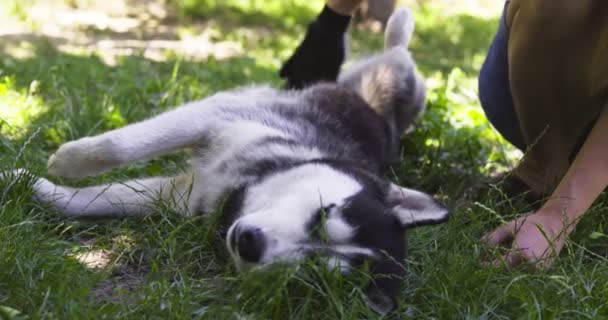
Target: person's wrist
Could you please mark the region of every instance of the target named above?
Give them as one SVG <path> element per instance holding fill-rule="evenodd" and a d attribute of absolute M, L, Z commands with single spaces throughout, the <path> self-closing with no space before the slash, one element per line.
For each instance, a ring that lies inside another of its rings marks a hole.
<path fill-rule="evenodd" d="M 350 23 L 351 18 L 351 14 L 343 15 L 336 11 L 327 5 L 326 5 L 313 23 L 309 27 L 309 32 L 317 32 L 321 36 L 337 43 L 343 40 L 337 39 L 337 36 L 341 38 L 346 31 Z"/>
<path fill-rule="evenodd" d="M 359 6 L 362 0 L 327 0 L 326 5 L 328 7 L 336 13 L 345 16 L 351 16 L 356 10 Z"/>
<path fill-rule="evenodd" d="M 536 212 L 537 215 L 541 216 L 544 222 L 557 234 L 561 233 L 564 229 L 566 231 L 566 235 L 570 234 L 574 229 L 579 220 L 570 207 L 569 209 L 566 201 L 554 201 L 552 202 L 547 202 L 541 209 Z"/>

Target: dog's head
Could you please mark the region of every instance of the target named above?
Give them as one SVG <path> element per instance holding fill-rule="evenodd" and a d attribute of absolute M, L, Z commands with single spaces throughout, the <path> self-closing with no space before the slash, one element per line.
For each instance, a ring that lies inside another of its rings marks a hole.
<path fill-rule="evenodd" d="M 330 265 L 346 272 L 353 267 L 368 265 L 373 279 L 367 291 L 369 305 L 378 312 L 384 313 L 394 308 L 404 269 L 402 265 L 406 254 L 405 231 L 411 227 L 439 223 L 448 219 L 449 211 L 428 194 L 398 186 L 364 169 L 344 163 L 317 162 L 300 165 L 266 177 L 234 193 L 227 204 L 235 218 L 228 230 L 226 238 L 228 248 L 239 269 L 266 265 L 276 262 L 295 262 L 311 256 L 324 256 Z M 396 11 L 389 21 L 386 33 L 387 50 L 383 53 L 359 63 L 340 76 L 339 83 L 356 91 L 379 115 L 395 118 L 393 128 L 395 132 L 402 132 L 424 108 L 424 82 L 415 74 L 415 65 L 407 49 L 414 27 L 412 13 L 404 8 Z"/>
<path fill-rule="evenodd" d="M 411 227 L 444 222 L 449 214 L 446 208 L 427 194 L 395 185 L 370 173 L 357 169 L 340 168 L 324 163 L 309 163 L 270 176 L 258 183 L 242 190 L 240 196 L 234 198 L 230 206 L 236 210 L 236 218 L 228 230 L 226 238 L 228 248 L 239 269 L 270 264 L 276 262 L 293 262 L 312 256 L 325 256 L 332 267 L 338 267 L 345 271 L 367 262 L 374 279 L 368 290 L 369 304 L 381 313 L 394 308 L 403 268 L 402 263 L 406 253 L 405 230 Z"/>

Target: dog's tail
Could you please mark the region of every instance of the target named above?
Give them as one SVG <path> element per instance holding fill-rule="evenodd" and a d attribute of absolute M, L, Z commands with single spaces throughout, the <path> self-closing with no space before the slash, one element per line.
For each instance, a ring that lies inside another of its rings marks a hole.
<path fill-rule="evenodd" d="M 386 48 L 390 48 L 398 46 L 408 47 L 414 31 L 415 25 L 414 16 L 408 7 L 401 7 L 394 12 L 389 19 L 386 27 L 385 36 L 385 44 Z"/>

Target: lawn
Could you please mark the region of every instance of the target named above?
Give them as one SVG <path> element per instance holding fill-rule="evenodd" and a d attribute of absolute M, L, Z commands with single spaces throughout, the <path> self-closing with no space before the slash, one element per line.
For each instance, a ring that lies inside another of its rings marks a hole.
<path fill-rule="evenodd" d="M 261 81 L 280 86 L 277 70 L 302 37 L 305 27 L 323 5 L 322 0 L 235 0 L 107 1 L 85 0 L 4 0 L 0 4 L 0 171 L 24 168 L 44 177 L 47 157 L 64 142 L 114 129 L 159 113 L 187 101 L 203 98 L 217 91 Z M 453 218 L 446 224 L 413 230 L 408 235 L 410 250 L 399 309 L 385 318 L 486 319 L 608 319 L 608 219 L 604 196 L 581 222 L 554 267 L 547 272 L 533 273 L 525 267 L 510 271 L 480 267 L 480 262 L 501 254 L 481 248 L 478 238 L 504 221 L 532 210 L 524 205 L 505 201 L 498 185 L 486 185 L 471 196 L 471 188 L 512 167 L 521 155 L 491 130 L 477 101 L 476 77 L 493 34 L 502 5 L 498 1 L 446 0 L 410 1 L 418 23 L 411 49 L 428 83 L 428 110 L 415 130 L 402 141 L 403 149 L 400 163 L 393 168 L 392 180 L 435 194 L 453 210 Z M 239 275 L 233 267 L 214 228 L 218 214 L 186 220 L 160 204 L 153 215 L 143 219 L 98 221 L 69 220 L 32 201 L 30 176 L 10 176 L 0 180 L 0 319 L 363 319 L 380 317 L 366 307 L 360 287 L 367 279 L 362 271 L 347 278 L 314 262 Z M 77 181 L 54 181 L 79 186 L 146 176 L 176 173 L 186 166 L 186 152 L 139 163 L 95 177 Z M 353 58 L 382 48 L 382 36 L 372 24 L 358 23 L 351 28 Z"/>

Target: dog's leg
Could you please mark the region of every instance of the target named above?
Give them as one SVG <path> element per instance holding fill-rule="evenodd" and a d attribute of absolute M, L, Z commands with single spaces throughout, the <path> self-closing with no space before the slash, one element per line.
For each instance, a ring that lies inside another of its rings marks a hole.
<path fill-rule="evenodd" d="M 185 148 L 203 144 L 209 135 L 211 126 L 219 121 L 215 116 L 220 107 L 240 102 L 225 95 L 217 95 L 201 101 L 190 103 L 147 120 L 137 123 L 93 137 L 87 137 L 64 144 L 49 158 L 48 165 L 49 174 L 60 177 L 69 178 L 77 178 L 97 174 L 126 163 L 147 159 L 154 156 Z"/>
<path fill-rule="evenodd" d="M 385 32 L 386 44 L 386 50 L 380 54 L 358 62 L 340 74 L 338 83 L 354 90 L 365 100 L 372 109 L 386 120 L 391 132 L 391 155 L 395 160 L 399 155 L 399 143 L 402 134 L 410 129 L 419 115 L 423 112 L 425 107 L 426 93 L 425 81 L 416 71 L 416 66 L 408 48 L 414 29 L 414 19 L 412 13 L 406 8 L 399 8 L 390 18 Z"/>
<path fill-rule="evenodd" d="M 38 179 L 34 185 L 34 196 L 39 202 L 50 205 L 67 217 L 127 217 L 140 216 L 150 213 L 155 204 L 164 203 L 184 215 L 189 216 L 197 209 L 197 201 L 191 195 L 195 179 L 195 173 L 186 173 L 179 176 L 151 178 L 82 188 L 73 188 L 65 186 L 57 185 L 43 178 Z"/>

